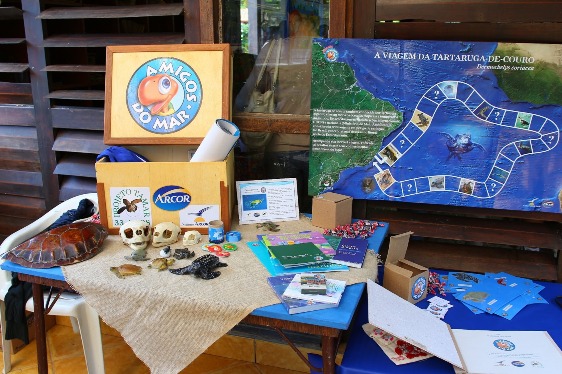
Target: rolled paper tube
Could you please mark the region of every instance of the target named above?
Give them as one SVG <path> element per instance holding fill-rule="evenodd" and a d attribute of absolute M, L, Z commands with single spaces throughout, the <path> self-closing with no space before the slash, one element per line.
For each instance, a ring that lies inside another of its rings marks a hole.
<path fill-rule="evenodd" d="M 240 135 L 240 131 L 235 124 L 224 119 L 217 119 L 206 135 L 193 156 L 190 161 L 193 162 L 212 162 L 225 160 L 231 150 L 234 146 Z"/>

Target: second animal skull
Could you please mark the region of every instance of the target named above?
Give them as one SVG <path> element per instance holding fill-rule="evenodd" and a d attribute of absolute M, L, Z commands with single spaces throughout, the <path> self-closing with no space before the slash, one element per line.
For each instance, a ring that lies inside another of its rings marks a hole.
<path fill-rule="evenodd" d="M 152 245 L 155 247 L 159 247 L 176 243 L 179 239 L 179 235 L 181 231 L 180 227 L 175 224 L 171 222 L 164 222 L 157 224 L 154 228 L 152 238 Z"/>

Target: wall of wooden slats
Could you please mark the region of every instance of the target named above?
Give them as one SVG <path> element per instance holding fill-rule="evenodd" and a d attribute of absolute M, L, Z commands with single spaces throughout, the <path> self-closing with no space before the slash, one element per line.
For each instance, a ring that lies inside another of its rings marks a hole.
<path fill-rule="evenodd" d="M 217 14 L 213 0 L 172 0 L 164 2 L 148 0 L 138 0 L 127 5 L 115 0 L 3 0 L 0 6 L 0 240 L 30 223 L 59 202 L 80 194 L 97 191 L 94 165 L 96 156 L 107 147 L 103 143 L 103 118 L 105 70 L 105 47 L 109 45 L 138 44 L 170 44 L 214 42 L 215 18 Z"/>

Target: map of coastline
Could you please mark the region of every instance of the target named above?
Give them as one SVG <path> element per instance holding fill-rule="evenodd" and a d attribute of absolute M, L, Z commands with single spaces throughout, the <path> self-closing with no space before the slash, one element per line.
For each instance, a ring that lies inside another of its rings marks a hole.
<path fill-rule="evenodd" d="M 558 196 L 562 187 L 562 175 L 555 162 L 561 155 L 559 139 L 562 122 L 562 75 L 560 46 L 528 44 L 341 39 L 315 39 L 313 46 L 311 121 L 311 145 L 309 194 L 331 191 L 363 199 L 401 201 L 520 210 L 561 211 Z"/>

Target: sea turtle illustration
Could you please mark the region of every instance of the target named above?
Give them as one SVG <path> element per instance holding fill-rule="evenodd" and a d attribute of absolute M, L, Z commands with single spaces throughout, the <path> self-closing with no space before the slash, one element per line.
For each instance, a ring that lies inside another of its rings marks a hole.
<path fill-rule="evenodd" d="M 467 153 L 471 151 L 476 148 L 480 149 L 485 151 L 484 147 L 477 143 L 472 142 L 470 134 L 457 134 L 453 137 L 447 133 L 440 132 L 440 134 L 446 137 L 447 139 L 446 145 L 450 153 L 447 158 L 447 162 L 451 157 L 455 157 L 459 160 L 461 160 L 461 154 Z"/>
<path fill-rule="evenodd" d="M 194 260 L 191 265 L 181 268 L 173 269 L 169 269 L 170 272 L 177 275 L 182 275 L 191 274 L 196 277 L 201 278 L 206 280 L 213 279 L 219 276 L 222 272 L 214 270 L 219 267 L 224 267 L 229 266 L 225 263 L 221 263 L 218 257 L 212 254 L 208 254 L 200 257 Z"/>
<path fill-rule="evenodd" d="M 253 200 L 249 202 L 250 207 L 252 208 L 257 206 L 263 202 L 263 199 L 255 199 L 257 200 Z"/>
<path fill-rule="evenodd" d="M 141 274 L 142 270 L 141 266 L 130 264 L 122 264 L 122 265 L 114 267 L 110 267 L 110 271 L 114 273 L 117 277 L 122 278 L 129 276 L 137 275 Z"/>
<path fill-rule="evenodd" d="M 128 212 L 135 212 L 137 209 L 137 204 L 143 201 L 140 199 L 135 199 L 130 202 L 126 199 L 123 199 L 123 202 L 124 206 L 120 207 L 118 211 L 116 212 L 119 214 L 125 211 L 125 210 Z"/>

